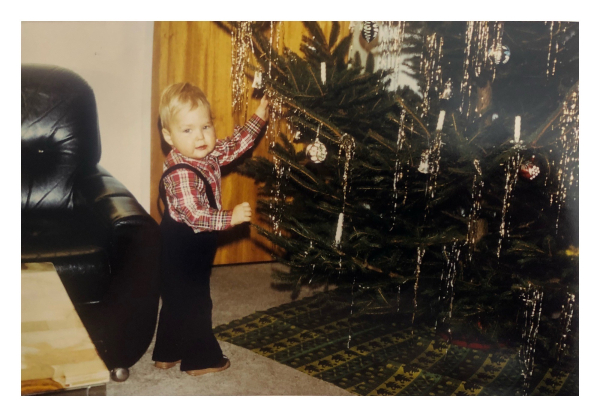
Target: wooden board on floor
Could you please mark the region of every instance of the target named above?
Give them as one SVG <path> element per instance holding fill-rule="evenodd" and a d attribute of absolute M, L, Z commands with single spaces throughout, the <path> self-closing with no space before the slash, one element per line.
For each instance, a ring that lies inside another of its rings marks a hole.
<path fill-rule="evenodd" d="M 21 263 L 21 395 L 36 394 L 45 392 L 106 384 L 109 379 L 109 372 L 100 358 L 63 285 L 52 263 Z"/>

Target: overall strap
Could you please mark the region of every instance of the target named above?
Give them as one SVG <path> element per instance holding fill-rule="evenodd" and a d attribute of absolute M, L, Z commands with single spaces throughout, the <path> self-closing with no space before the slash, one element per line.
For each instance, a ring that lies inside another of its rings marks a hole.
<path fill-rule="evenodd" d="M 210 207 L 214 209 L 218 209 L 212 188 L 207 180 L 200 170 L 187 164 L 177 164 L 170 167 L 164 171 L 161 177 L 159 185 L 159 194 L 166 208 L 167 207 L 166 194 L 163 179 L 169 174 L 175 170 L 180 169 L 188 169 L 195 173 L 198 177 L 204 183 L 206 191 L 207 198 L 208 198 Z"/>

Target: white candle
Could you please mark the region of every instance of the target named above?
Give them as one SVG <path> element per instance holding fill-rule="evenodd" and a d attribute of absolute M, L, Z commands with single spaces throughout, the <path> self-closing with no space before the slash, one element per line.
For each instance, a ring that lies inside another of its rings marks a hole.
<path fill-rule="evenodd" d="M 344 215 L 343 213 L 340 213 L 338 219 L 336 234 L 335 239 L 335 244 L 338 245 L 341 243 L 342 229 L 343 229 Z"/>
<path fill-rule="evenodd" d="M 326 64 L 325 62 L 321 62 L 321 80 L 323 85 L 325 85 L 326 79 Z"/>
<path fill-rule="evenodd" d="M 515 119 L 514 138 L 515 142 L 519 142 L 520 140 L 521 121 L 521 117 L 520 116 L 516 116 Z"/>
<path fill-rule="evenodd" d="M 442 130 L 445 116 L 445 111 L 443 110 L 441 110 L 439 116 L 436 129 L 437 131 L 441 131 Z"/>

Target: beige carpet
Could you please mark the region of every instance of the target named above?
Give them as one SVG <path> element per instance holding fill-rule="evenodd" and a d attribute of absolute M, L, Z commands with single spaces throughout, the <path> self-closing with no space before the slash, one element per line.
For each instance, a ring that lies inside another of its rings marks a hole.
<path fill-rule="evenodd" d="M 223 352 L 231 359 L 232 367 L 223 372 L 196 377 L 192 377 L 180 371 L 177 367 L 167 370 L 161 370 L 154 368 L 151 358 L 154 340 L 145 355 L 130 370 L 130 376 L 127 381 L 120 383 L 110 381 L 107 388 L 107 396 L 154 395 L 309 395 L 314 396 L 331 395 L 351 395 L 348 391 L 256 354 L 250 351 L 225 342 L 220 342 Z M 212 276 L 211 289 L 213 301 L 213 325 L 217 326 L 246 316 L 258 310 L 263 310 L 286 303 L 291 302 L 290 291 L 278 291 L 272 287 L 271 271 L 279 265 L 272 263 L 214 267 Z M 299 297 L 314 295 L 313 291 L 303 290 Z"/>

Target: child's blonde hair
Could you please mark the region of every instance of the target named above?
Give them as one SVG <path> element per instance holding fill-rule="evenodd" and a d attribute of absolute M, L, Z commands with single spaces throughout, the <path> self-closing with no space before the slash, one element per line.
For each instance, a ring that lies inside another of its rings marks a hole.
<path fill-rule="evenodd" d="M 173 84 L 165 88 L 161 96 L 159 107 L 159 112 L 162 128 L 166 129 L 170 131 L 170 122 L 172 117 L 183 108 L 189 106 L 191 111 L 201 105 L 205 106 L 210 113 L 210 104 L 201 89 L 191 83 L 185 82 Z"/>

